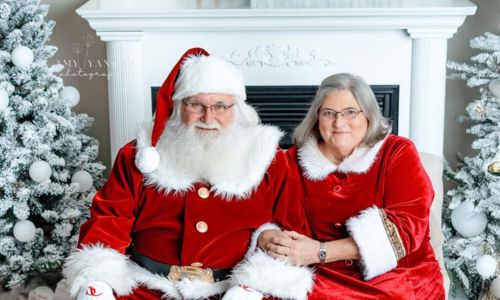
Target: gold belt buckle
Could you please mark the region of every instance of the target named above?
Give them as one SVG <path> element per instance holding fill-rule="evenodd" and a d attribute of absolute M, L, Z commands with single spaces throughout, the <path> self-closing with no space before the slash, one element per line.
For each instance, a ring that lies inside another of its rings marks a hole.
<path fill-rule="evenodd" d="M 202 268 L 200 264 L 194 264 L 190 266 L 180 266 L 172 265 L 170 269 L 169 273 L 167 277 L 170 281 L 180 281 L 186 278 L 190 280 L 200 280 L 207 283 L 214 283 L 213 272 L 210 268 Z"/>

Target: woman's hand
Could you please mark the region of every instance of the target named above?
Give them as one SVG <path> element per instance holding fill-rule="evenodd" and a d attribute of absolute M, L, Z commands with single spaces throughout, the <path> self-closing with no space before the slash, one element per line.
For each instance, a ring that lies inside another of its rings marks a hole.
<path fill-rule="evenodd" d="M 299 233 L 292 231 L 266 230 L 261 233 L 258 240 L 259 247 L 264 250 L 270 255 L 276 258 L 287 259 L 292 263 L 298 265 L 307 265 L 317 263 L 319 262 L 318 251 L 319 253 L 319 242 Z"/>
<path fill-rule="evenodd" d="M 320 242 L 298 233 L 294 231 L 283 231 L 292 241 L 288 249 L 287 258 L 294 264 L 302 266 L 319 263 L 319 257 L 318 255 L 320 247 Z"/>
<path fill-rule="evenodd" d="M 259 236 L 257 243 L 260 248 L 267 252 L 274 257 L 281 258 L 285 258 L 282 252 L 286 252 L 284 248 L 292 242 L 291 238 L 289 238 L 287 234 L 280 230 L 273 229 L 271 230 L 266 230 L 262 232 Z"/>

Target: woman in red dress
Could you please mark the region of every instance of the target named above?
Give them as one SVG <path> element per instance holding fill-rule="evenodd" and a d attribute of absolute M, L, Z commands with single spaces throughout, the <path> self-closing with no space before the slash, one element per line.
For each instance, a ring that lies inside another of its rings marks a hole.
<path fill-rule="evenodd" d="M 310 229 L 310 236 L 287 231 L 266 231 L 259 237 L 259 245 L 276 257 L 286 258 L 299 265 L 316 265 L 315 286 L 308 299 L 444 299 L 443 278 L 430 243 L 429 230 L 429 212 L 434 194 L 431 183 L 420 161 L 415 145 L 408 139 L 391 134 L 389 122 L 381 114 L 374 94 L 362 78 L 349 74 L 337 74 L 324 79 L 307 115 L 294 134 L 295 146 L 287 151 L 294 169 L 302 175 L 302 186 L 304 194 L 304 207 Z"/>

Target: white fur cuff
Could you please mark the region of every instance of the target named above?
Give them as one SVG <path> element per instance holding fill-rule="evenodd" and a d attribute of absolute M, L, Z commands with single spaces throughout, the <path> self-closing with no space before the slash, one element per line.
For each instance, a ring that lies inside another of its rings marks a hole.
<path fill-rule="evenodd" d="M 257 246 L 258 239 L 261 233 L 267 230 L 280 230 L 280 227 L 272 223 L 265 223 L 259 227 L 255 230 L 252 236 L 251 242 L 248 250 L 246 256 L 252 255 L 255 251 L 257 249 L 258 245 Z"/>
<path fill-rule="evenodd" d="M 86 285 L 88 281 L 102 281 L 108 284 L 114 290 L 117 295 L 121 296 L 130 294 L 137 285 L 133 277 L 134 272 L 131 271 L 134 269 L 133 263 L 124 255 L 113 249 L 104 246 L 100 244 L 94 245 L 87 245 L 82 248 L 77 250 L 68 257 L 63 268 L 63 274 L 67 281 L 71 295 L 75 297 L 81 288 Z"/>
<path fill-rule="evenodd" d="M 230 281 L 232 285 L 246 285 L 264 294 L 268 294 L 281 299 L 290 299 L 303 300 L 307 299 L 307 293 L 311 291 L 313 286 L 313 271 L 306 267 L 295 266 L 286 261 L 273 258 L 258 248 L 253 254 L 248 254 L 244 261 L 237 265 L 233 270 Z"/>
<path fill-rule="evenodd" d="M 362 211 L 358 216 L 350 218 L 346 223 L 347 229 L 351 236 L 354 240 L 359 249 L 363 268 L 364 278 L 368 280 L 389 271 L 397 266 L 397 258 L 389 237 L 387 233 L 380 213 L 378 207 L 371 207 Z"/>

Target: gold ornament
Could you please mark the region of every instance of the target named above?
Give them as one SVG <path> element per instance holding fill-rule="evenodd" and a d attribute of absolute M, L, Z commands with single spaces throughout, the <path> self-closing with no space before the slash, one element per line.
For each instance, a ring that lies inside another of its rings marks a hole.
<path fill-rule="evenodd" d="M 493 175 L 500 176 L 500 161 L 497 161 L 490 164 L 489 164 L 487 169 L 489 173 Z"/>

